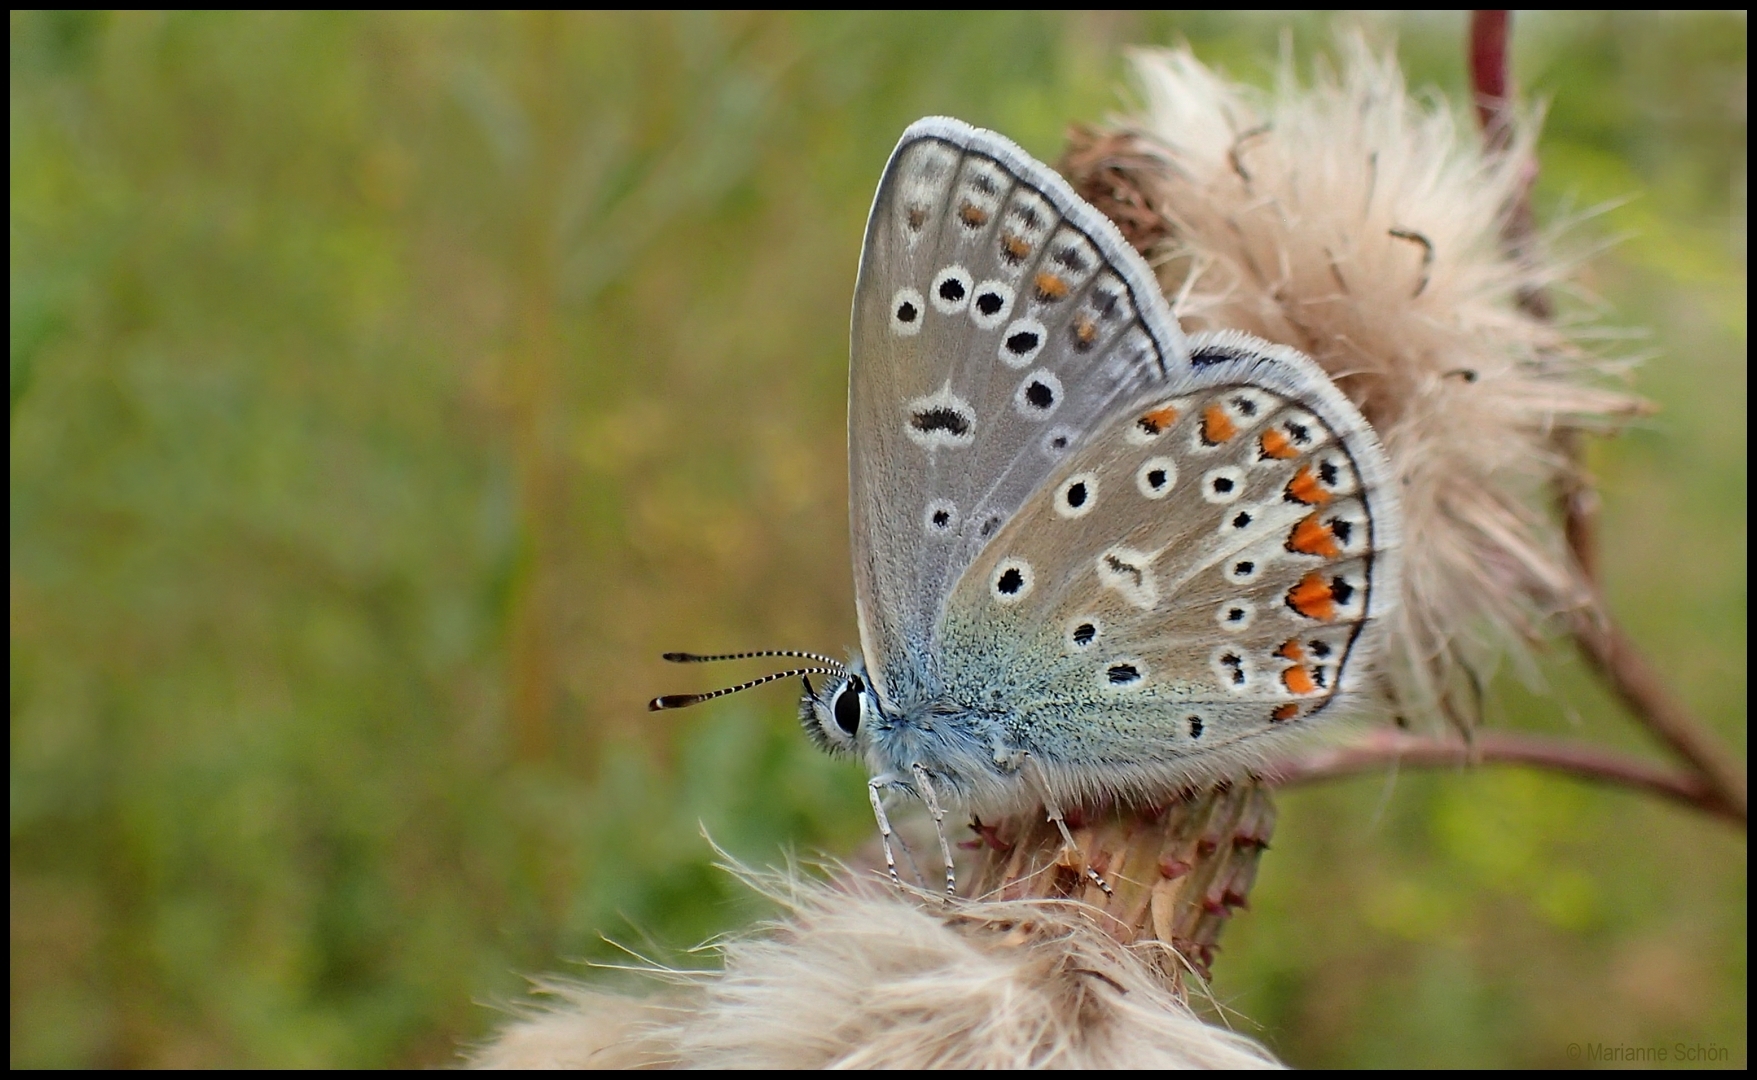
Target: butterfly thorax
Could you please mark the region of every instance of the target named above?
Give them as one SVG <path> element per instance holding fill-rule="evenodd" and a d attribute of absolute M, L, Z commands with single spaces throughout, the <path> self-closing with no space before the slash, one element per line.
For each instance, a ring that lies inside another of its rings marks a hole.
<path fill-rule="evenodd" d="M 991 804 L 1016 801 L 1019 793 L 1016 775 L 1023 755 L 1007 735 L 1017 717 L 991 694 L 960 693 L 947 688 L 925 671 L 890 678 L 884 695 L 874 686 L 863 657 L 857 653 L 850 659 L 847 676 L 814 688 L 808 679 L 800 704 L 801 725 L 820 748 L 832 753 L 861 757 L 875 776 L 894 778 L 904 788 L 917 766 L 926 770 L 948 799 L 963 804 Z"/>

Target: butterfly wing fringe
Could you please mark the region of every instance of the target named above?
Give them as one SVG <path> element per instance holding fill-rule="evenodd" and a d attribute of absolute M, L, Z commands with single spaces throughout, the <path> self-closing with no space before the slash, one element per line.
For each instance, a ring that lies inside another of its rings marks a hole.
<path fill-rule="evenodd" d="M 648 999 L 617 996 L 566 983 L 539 984 L 556 1004 L 522 1016 L 472 1055 L 472 1065 L 483 1068 L 585 1067 L 793 1068 L 1274 1068 L 1280 1064 L 1252 1040 L 1200 1020 L 1145 957 L 1110 938 L 1086 909 L 1071 903 L 967 901 L 947 905 L 924 893 L 905 892 L 844 871 L 829 884 L 785 873 L 760 874 L 733 868 L 749 885 L 784 907 L 782 917 L 719 945 L 723 971 L 687 974 L 689 987 Z"/>
<path fill-rule="evenodd" d="M 1568 288 L 1575 266 L 1529 243 L 1510 255 L 1503 232 L 1528 183 L 1539 118 L 1517 117 L 1508 153 L 1487 153 L 1478 132 L 1444 103 L 1410 95 L 1394 58 L 1351 35 L 1339 43 L 1340 66 L 1303 83 L 1285 61 L 1272 92 L 1230 83 L 1182 49 L 1135 54 L 1141 107 L 1097 137 L 1126 194 L 1102 202 L 1121 206 L 1137 237 L 1154 237 L 1162 282 L 1191 332 L 1230 327 L 1298 348 L 1314 358 L 1373 422 L 1391 459 L 1405 518 L 1402 589 L 1389 673 L 1400 707 L 1426 715 L 1456 713 L 1446 703 L 1510 649 L 1519 658 L 1554 616 L 1591 604 L 1593 592 L 1567 548 L 1552 510 L 1557 487 L 1575 466 L 1559 440 L 1572 431 L 1608 431 L 1645 410 L 1642 402 L 1607 385 L 1617 370 L 1583 348 L 1593 329 L 1535 317 L 1520 301 L 1541 290 Z"/>

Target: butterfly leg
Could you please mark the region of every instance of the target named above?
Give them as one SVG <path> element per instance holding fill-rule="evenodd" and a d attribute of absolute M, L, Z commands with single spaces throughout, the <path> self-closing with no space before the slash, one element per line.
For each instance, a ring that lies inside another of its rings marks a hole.
<path fill-rule="evenodd" d="M 869 797 L 880 831 L 882 848 L 890 878 L 900 888 L 902 884 L 894 856 L 892 844 L 893 832 L 883 805 L 880 788 L 894 786 L 895 780 L 888 775 L 875 777 L 869 780 Z"/>
<path fill-rule="evenodd" d="M 1085 863 L 1084 854 L 1075 842 L 1059 808 L 1050 803 L 1046 808 L 1049 819 L 1055 823 L 1061 833 L 1064 843 L 1064 848 Z M 1113 890 L 1090 865 L 1085 865 L 1085 874 L 1096 886 L 1108 896 L 1114 895 Z"/>
<path fill-rule="evenodd" d="M 906 833 L 900 830 L 894 833 L 893 838 L 905 862 L 909 865 L 913 879 L 921 888 L 926 889 L 926 879 L 915 857 Z"/>
<path fill-rule="evenodd" d="M 1041 771 L 1028 756 L 1025 761 L 1031 765 L 1048 819 L 1056 824 L 1064 842 L 1064 850 L 1074 856 L 1085 869 L 1086 877 L 1109 897 L 1114 895 L 1113 890 L 1086 861 L 1084 854 L 1074 840 L 1058 804 L 1051 792 L 1048 784 Z"/>
<path fill-rule="evenodd" d="M 930 813 L 942 852 L 946 873 L 946 894 L 948 898 L 956 895 L 955 869 L 950 847 L 943 826 L 945 813 L 938 801 L 927 772 L 919 762 L 911 765 L 914 777 Z"/>

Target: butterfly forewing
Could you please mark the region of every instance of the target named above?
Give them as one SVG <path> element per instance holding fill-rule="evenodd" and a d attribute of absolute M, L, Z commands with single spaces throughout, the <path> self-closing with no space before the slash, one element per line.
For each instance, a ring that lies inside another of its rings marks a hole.
<path fill-rule="evenodd" d="M 1053 473 L 963 573 L 946 605 L 941 635 L 945 685 L 953 699 L 1004 698 L 1016 746 L 1037 758 L 1062 788 L 1162 790 L 1168 782 L 1233 773 L 1278 735 L 1309 727 L 1359 685 L 1361 631 L 1391 603 L 1395 516 L 1382 453 L 1363 420 L 1308 360 L 1237 334 L 1195 344 L 1188 374 L 1119 408 Z"/>
<path fill-rule="evenodd" d="M 939 694 L 937 630 L 945 599 L 965 566 L 1007 529 L 1021 507 L 1115 409 L 1188 366 L 1185 341 L 1158 296 L 1151 273 L 1106 219 L 1078 198 L 1064 181 L 1001 136 L 937 117 L 912 125 L 892 155 L 870 215 L 853 312 L 850 405 L 851 509 L 857 594 L 864 651 L 876 684 L 891 703 Z"/>

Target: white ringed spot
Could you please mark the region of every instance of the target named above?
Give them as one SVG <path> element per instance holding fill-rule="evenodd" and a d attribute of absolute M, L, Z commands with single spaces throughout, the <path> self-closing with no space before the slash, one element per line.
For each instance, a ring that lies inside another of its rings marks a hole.
<path fill-rule="evenodd" d="M 935 277 L 929 291 L 929 298 L 935 309 L 948 316 L 957 314 L 968 305 L 973 284 L 973 277 L 962 265 L 952 265 L 942 269 Z"/>
<path fill-rule="evenodd" d="M 1201 489 L 1203 499 L 1211 504 L 1224 505 L 1234 502 L 1245 493 L 1245 475 L 1243 470 L 1235 466 L 1225 466 L 1211 470 L 1204 475 Z"/>
<path fill-rule="evenodd" d="M 1230 632 L 1239 632 L 1249 628 L 1254 621 L 1257 613 L 1256 605 L 1248 599 L 1238 598 L 1223 602 L 1216 610 L 1216 620 L 1221 629 Z"/>
<path fill-rule="evenodd" d="M 1063 391 L 1062 384 L 1057 376 L 1046 369 L 1039 369 L 1029 374 L 1020 384 L 1014 396 L 1015 410 L 1023 417 L 1034 420 L 1044 419 L 1054 413 L 1061 403 Z"/>
<path fill-rule="evenodd" d="M 1064 519 L 1077 519 L 1091 512 L 1097 503 L 1098 485 L 1096 474 L 1092 472 L 1083 472 L 1070 477 L 1061 484 L 1054 497 L 1054 507 L 1057 514 Z"/>
<path fill-rule="evenodd" d="M 1223 572 L 1226 579 L 1233 584 L 1250 584 L 1259 579 L 1264 572 L 1266 561 L 1262 556 L 1252 553 L 1239 553 L 1232 556 L 1226 561 Z"/>
<path fill-rule="evenodd" d="M 1015 294 L 1012 286 L 997 280 L 988 280 L 976 286 L 969 310 L 971 318 L 979 328 L 991 330 L 1001 326 L 1011 309 Z"/>
<path fill-rule="evenodd" d="M 959 522 L 959 513 L 955 504 L 946 499 L 936 499 L 929 502 L 923 511 L 923 530 L 930 536 L 950 535 L 957 529 Z"/>
<path fill-rule="evenodd" d="M 1146 498 L 1156 500 L 1165 497 L 1175 486 L 1177 478 L 1177 469 L 1174 459 L 1167 457 L 1160 456 L 1146 459 L 1137 470 L 1135 478 L 1138 491 Z"/>
<path fill-rule="evenodd" d="M 1251 527 L 1264 512 L 1264 508 L 1257 506 L 1248 506 L 1233 509 L 1222 513 L 1219 522 L 1219 532 L 1223 535 L 1236 535 Z"/>
<path fill-rule="evenodd" d="M 1074 619 L 1069 624 L 1065 640 L 1070 647 L 1077 650 L 1088 649 L 1102 635 L 1102 623 L 1096 616 L 1086 615 Z"/>
<path fill-rule="evenodd" d="M 913 336 L 920 332 L 926 308 L 926 303 L 919 290 L 907 287 L 898 290 L 893 298 L 890 311 L 890 327 L 893 334 L 904 337 Z"/>
<path fill-rule="evenodd" d="M 1022 318 L 1011 323 L 1002 334 L 998 354 L 1000 360 L 1008 366 L 1017 369 L 1025 367 L 1042 351 L 1047 338 L 1047 330 L 1042 322 L 1034 318 Z"/>
<path fill-rule="evenodd" d="M 1019 602 L 1029 595 L 1034 586 L 1034 573 L 1029 563 L 1022 559 L 1014 557 L 1001 560 L 997 565 L 991 577 L 991 597 L 1001 604 L 1011 604 Z"/>
<path fill-rule="evenodd" d="M 1058 459 L 1065 455 L 1079 437 L 1079 432 L 1072 428 L 1059 425 L 1046 432 L 1040 445 L 1043 454 L 1053 460 Z"/>

